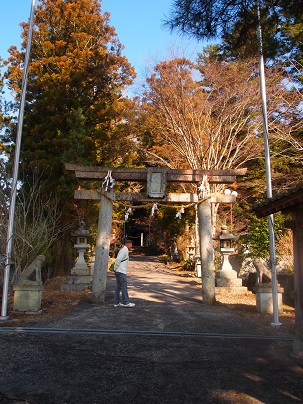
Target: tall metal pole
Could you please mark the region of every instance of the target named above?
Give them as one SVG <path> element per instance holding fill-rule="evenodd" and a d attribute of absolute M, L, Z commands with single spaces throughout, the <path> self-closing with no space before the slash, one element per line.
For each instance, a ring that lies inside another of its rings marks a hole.
<path fill-rule="evenodd" d="M 271 176 L 270 157 L 268 133 L 267 105 L 266 94 L 265 74 L 264 67 L 263 45 L 260 12 L 260 0 L 256 0 L 256 4 L 258 25 L 257 30 L 259 54 L 259 64 L 260 84 L 262 104 L 263 124 L 264 149 L 265 153 L 266 178 L 267 192 L 267 198 L 272 198 L 272 185 Z M 270 249 L 270 263 L 272 279 L 272 290 L 273 312 L 273 319 L 272 326 L 278 326 L 282 324 L 279 322 L 278 305 L 277 282 L 275 247 L 274 228 L 274 216 L 270 215 L 268 218 L 269 231 Z"/>
<path fill-rule="evenodd" d="M 0 320 L 6 320 L 10 317 L 7 316 L 8 294 L 11 260 L 11 256 L 13 240 L 14 216 L 16 199 L 18 176 L 20 153 L 22 133 L 25 100 L 26 94 L 27 81 L 29 61 L 33 27 L 34 22 L 35 0 L 32 0 L 31 11 L 30 15 L 25 57 L 24 64 L 24 68 L 21 87 L 21 92 L 20 105 L 18 117 L 17 132 L 15 154 L 14 158 L 13 177 L 9 210 L 9 216 L 7 236 L 5 263 L 3 286 L 2 306 Z"/>

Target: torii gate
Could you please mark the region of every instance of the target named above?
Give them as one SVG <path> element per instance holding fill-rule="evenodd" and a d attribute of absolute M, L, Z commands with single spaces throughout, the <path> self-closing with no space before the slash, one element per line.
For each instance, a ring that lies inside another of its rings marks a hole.
<path fill-rule="evenodd" d="M 153 167 L 147 168 L 114 168 L 65 164 L 66 171 L 74 171 L 76 178 L 84 180 L 99 180 L 103 182 L 106 175 L 111 172 L 113 179 L 119 181 L 147 182 L 147 192 L 133 193 L 115 192 L 111 189 L 102 191 L 88 190 L 83 189 L 75 191 L 75 199 L 88 200 L 99 200 L 100 204 L 98 224 L 98 232 L 96 242 L 96 250 L 92 290 L 92 302 L 104 302 L 105 298 L 108 266 L 113 206 L 113 201 L 128 201 L 153 202 L 157 201 L 181 203 L 198 203 L 198 214 L 202 283 L 202 294 L 203 302 L 211 304 L 215 303 L 215 281 L 211 216 L 211 203 L 235 203 L 237 196 L 221 194 L 210 194 L 199 200 L 198 193 L 166 193 L 166 182 L 195 183 L 200 185 L 207 175 L 208 184 L 230 184 L 235 182 L 237 177 L 245 175 L 247 168 L 232 170 L 182 170 Z"/>

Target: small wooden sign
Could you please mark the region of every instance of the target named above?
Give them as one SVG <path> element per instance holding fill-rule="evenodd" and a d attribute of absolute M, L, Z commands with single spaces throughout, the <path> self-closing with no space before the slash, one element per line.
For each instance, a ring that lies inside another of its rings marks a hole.
<path fill-rule="evenodd" d="M 147 193 L 149 197 L 154 198 L 164 198 L 166 189 L 166 183 L 167 169 L 154 167 L 149 167 L 147 170 Z"/>

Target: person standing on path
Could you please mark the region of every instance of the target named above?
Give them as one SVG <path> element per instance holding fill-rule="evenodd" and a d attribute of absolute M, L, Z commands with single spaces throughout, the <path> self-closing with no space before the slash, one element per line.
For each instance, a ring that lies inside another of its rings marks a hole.
<path fill-rule="evenodd" d="M 136 305 L 130 302 L 129 299 L 127 287 L 127 275 L 129 259 L 129 249 L 131 246 L 130 242 L 126 241 L 125 243 L 119 251 L 114 265 L 114 269 L 116 280 L 116 286 L 114 294 L 114 307 L 133 307 Z M 120 301 L 120 292 L 122 292 L 122 304 Z"/>

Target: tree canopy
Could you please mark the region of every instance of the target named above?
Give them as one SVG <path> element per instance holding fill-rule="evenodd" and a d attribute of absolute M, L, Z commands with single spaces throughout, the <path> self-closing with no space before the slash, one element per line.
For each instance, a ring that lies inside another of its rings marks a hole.
<path fill-rule="evenodd" d="M 109 25 L 109 13 L 101 13 L 101 6 L 98 0 L 42 0 L 36 8 L 35 18 L 24 121 L 21 157 L 25 174 L 30 175 L 31 171 L 38 168 L 41 172 L 45 172 L 52 188 L 63 181 L 63 163 L 68 162 L 88 164 L 110 164 L 117 155 L 117 150 L 122 155 L 127 153 L 126 146 L 118 148 L 115 137 L 120 135 L 118 123 L 122 121 L 124 100 L 123 94 L 127 85 L 132 83 L 135 73 L 133 68 L 121 53 L 123 46 L 119 41 L 113 27 Z M 27 35 L 28 25 L 23 22 L 22 43 L 21 52 L 13 45 L 9 50 L 10 56 L 6 63 L 9 85 L 18 101 L 22 74 L 25 42 Z M 13 132 L 10 141 L 14 138 Z"/>
<path fill-rule="evenodd" d="M 73 194 L 75 187 L 64 173 L 64 162 L 92 165 L 123 166 L 132 164 L 132 158 L 138 154 L 137 164 L 175 168 L 207 169 L 225 169 L 246 166 L 250 168 L 242 198 L 243 206 L 238 207 L 239 217 L 247 215 L 247 195 L 257 198 L 264 192 L 264 164 L 258 71 L 256 58 L 257 53 L 255 0 L 212 1 L 208 0 L 175 0 L 172 14 L 166 25 L 170 28 L 201 39 L 221 39 L 219 45 L 211 45 L 199 54 L 195 63 L 183 57 L 164 60 L 157 64 L 147 79 L 142 95 L 133 100 L 125 97 L 125 90 L 135 76 L 135 71 L 121 52 L 123 47 L 110 23 L 109 14 L 102 12 L 100 0 L 41 0 L 36 10 L 23 130 L 21 161 L 25 187 L 37 173 L 49 191 L 60 190 L 60 204 L 68 192 L 70 205 L 83 215 L 94 217 L 87 205 L 75 204 Z M 295 58 L 298 66 L 302 60 L 302 44 L 300 40 L 302 29 L 302 1 L 265 1 L 260 1 L 266 57 L 271 58 L 266 69 L 267 81 L 269 127 L 272 156 L 274 188 L 280 190 L 289 179 L 293 180 L 299 177 L 298 168 L 302 166 L 301 114 L 302 96 L 292 82 L 294 75 L 289 67 L 281 66 L 284 57 Z M 23 23 L 21 51 L 14 46 L 9 49 L 6 77 L 18 105 L 28 25 Z M 16 131 L 14 124 L 6 126 L 6 147 L 13 149 Z M 23 195 L 28 195 L 25 188 Z"/>
<path fill-rule="evenodd" d="M 151 161 L 155 164 L 195 169 L 217 169 L 238 168 L 263 155 L 262 118 L 259 99 L 260 95 L 257 63 L 252 59 L 244 61 L 227 61 L 216 60 L 213 53 L 210 58 L 206 53 L 200 55 L 196 64 L 184 58 L 177 58 L 157 64 L 153 72 L 146 80 L 138 113 L 138 129 L 141 134 L 140 138 Z M 290 148 L 295 137 L 290 136 L 297 128 L 296 107 L 300 101 L 300 97 L 282 84 L 284 76 L 282 70 L 268 69 L 269 127 L 272 143 L 283 143 L 284 152 Z"/>
<path fill-rule="evenodd" d="M 129 145 L 126 118 L 133 102 L 125 96 L 127 86 L 132 83 L 135 76 L 135 70 L 122 54 L 123 46 L 120 42 L 113 26 L 110 25 L 110 15 L 102 11 L 100 0 L 41 0 L 36 8 L 34 22 L 22 135 L 19 176 L 20 178 L 18 195 L 30 201 L 31 187 L 37 177 L 41 185 L 39 190 L 42 201 L 58 200 L 58 211 L 60 211 L 60 226 L 57 222 L 57 249 L 55 270 L 59 273 L 58 268 L 71 255 L 63 251 L 69 244 L 71 226 L 77 226 L 79 220 L 90 218 L 97 221 L 95 205 L 84 208 L 82 202 L 74 203 L 74 190 L 78 185 L 73 177 L 67 175 L 63 167 L 66 162 L 94 165 L 119 165 L 128 164 L 132 157 L 132 151 Z M 19 106 L 27 36 L 28 36 L 28 23 L 21 23 L 22 31 L 21 35 L 22 39 L 20 50 L 15 46 L 9 47 L 9 58 L 3 63 L 6 67 L 5 76 L 15 102 L 12 110 L 0 117 L 3 128 L 1 135 L 8 161 L 5 165 L 7 170 L 13 161 L 17 124 L 17 119 L 14 115 Z M 23 216 L 23 222 L 17 221 L 19 228 L 15 230 L 15 247 L 18 251 L 18 239 L 28 243 L 34 224 L 31 215 Z M 41 212 L 39 225 L 43 225 L 43 219 L 49 218 L 48 209 L 54 210 L 49 203 L 47 208 Z M 16 210 L 23 209 L 18 198 Z M 32 206 L 31 214 L 35 215 L 36 206 Z M 24 235 L 23 229 L 27 231 L 27 239 Z M 0 77 L 0 91 L 3 82 Z M 39 238 L 34 242 L 39 245 Z"/>
<path fill-rule="evenodd" d="M 302 54 L 303 50 L 301 38 L 302 30 L 303 0 L 231 0 L 174 0 L 170 15 L 164 24 L 170 29 L 201 39 L 221 39 L 225 48 L 230 54 L 245 57 L 256 54 L 257 46 L 255 38 L 257 23 L 256 7 L 259 3 L 262 23 L 264 50 L 267 57 L 287 54 L 298 60 L 302 60 Z"/>

